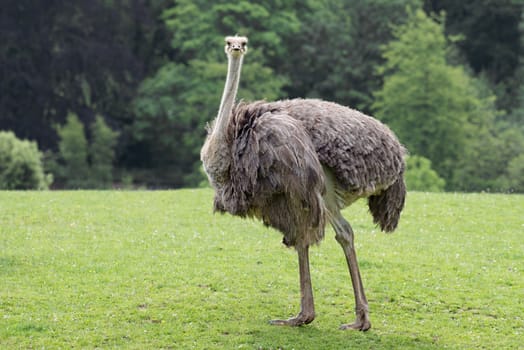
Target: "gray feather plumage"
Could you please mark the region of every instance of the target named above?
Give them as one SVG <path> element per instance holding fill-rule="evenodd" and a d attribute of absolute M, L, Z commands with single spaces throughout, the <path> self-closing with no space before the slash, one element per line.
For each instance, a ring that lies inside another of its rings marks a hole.
<path fill-rule="evenodd" d="M 322 238 L 325 224 L 325 211 L 322 195 L 324 188 L 324 182 L 321 165 L 315 152 L 314 147 L 301 122 L 287 115 L 264 109 L 256 103 L 237 105 L 233 112 L 228 133 L 232 161 L 230 167 L 228 180 L 216 187 L 215 210 L 229 212 L 235 215 L 256 217 L 261 219 L 265 224 L 273 227 L 284 233 L 284 243 L 290 246 L 297 244 L 297 240 L 310 243 L 318 242 Z"/>
<path fill-rule="evenodd" d="M 339 202 L 339 209 L 362 197 L 369 197 L 369 205 L 375 221 L 384 231 L 392 231 L 396 226 L 404 203 L 405 189 L 402 177 L 404 170 L 404 149 L 390 130 L 380 122 L 357 111 L 333 103 L 311 99 L 295 99 L 275 102 L 264 102 L 240 103 L 235 106 L 229 120 L 225 148 L 229 150 L 230 161 L 224 173 L 211 179 L 216 191 L 214 206 L 216 211 L 229 212 L 234 215 L 258 217 L 266 224 L 283 232 L 285 244 L 292 246 L 299 244 L 309 245 L 323 238 L 325 224 L 329 215 L 323 197 L 325 190 L 325 170 L 331 171 L 336 179 Z"/>

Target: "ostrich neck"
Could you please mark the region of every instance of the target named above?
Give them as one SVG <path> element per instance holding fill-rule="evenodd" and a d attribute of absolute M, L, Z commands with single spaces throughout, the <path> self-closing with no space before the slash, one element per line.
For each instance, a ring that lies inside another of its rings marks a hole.
<path fill-rule="evenodd" d="M 235 57 L 228 55 L 228 68 L 227 77 L 223 93 L 219 110 L 213 131 L 213 136 L 221 139 L 225 137 L 229 120 L 236 97 L 242 64 L 243 56 Z"/>

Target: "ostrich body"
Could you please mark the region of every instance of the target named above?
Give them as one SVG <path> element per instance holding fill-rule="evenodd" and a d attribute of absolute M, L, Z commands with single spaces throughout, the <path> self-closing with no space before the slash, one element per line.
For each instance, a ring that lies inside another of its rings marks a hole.
<path fill-rule="evenodd" d="M 313 321 L 315 314 L 309 267 L 309 247 L 323 239 L 325 226 L 328 221 L 334 228 L 337 240 L 344 251 L 354 291 L 356 319 L 354 323 L 342 325 L 342 329 L 356 329 L 365 331 L 371 327 L 367 303 L 355 253 L 353 232 L 351 226 L 341 215 L 341 210 L 361 198 L 367 198 L 371 215 L 383 231 L 390 232 L 396 228 L 404 202 L 406 190 L 403 179 L 405 150 L 390 130 L 380 122 L 355 110 L 334 103 L 313 99 L 296 99 L 271 102 L 261 101 L 235 104 L 235 100 L 243 57 L 247 49 L 247 37 L 226 37 L 225 51 L 228 57 L 228 73 L 219 112 L 209 131 L 201 153 L 204 168 L 215 191 L 214 210 L 244 217 L 257 217 L 264 223 L 282 232 L 284 245 L 295 247 L 298 254 L 301 292 L 301 308 L 298 316 L 285 320 L 273 320 L 271 324 L 297 326 Z"/>

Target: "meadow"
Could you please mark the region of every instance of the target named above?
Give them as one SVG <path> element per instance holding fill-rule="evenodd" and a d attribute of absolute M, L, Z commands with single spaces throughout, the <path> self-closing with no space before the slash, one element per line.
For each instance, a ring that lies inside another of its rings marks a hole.
<path fill-rule="evenodd" d="M 270 326 L 268 320 L 293 316 L 299 310 L 299 290 L 296 252 L 281 245 L 281 235 L 257 222 L 211 213 L 212 191 L 208 189 L 168 191 L 130 191 L 0 192 L 0 349 L 104 348 L 160 349 L 524 349 L 524 195 L 432 193 L 409 193 L 399 228 L 394 234 L 382 234 L 373 224 L 363 200 L 344 211 L 356 234 L 356 247 L 369 304 L 372 327 L 368 332 L 339 331 L 339 325 L 353 320 L 353 293 L 343 254 L 328 228 L 324 242 L 311 249 L 311 269 L 317 316 L 312 324 L 296 328 Z"/>

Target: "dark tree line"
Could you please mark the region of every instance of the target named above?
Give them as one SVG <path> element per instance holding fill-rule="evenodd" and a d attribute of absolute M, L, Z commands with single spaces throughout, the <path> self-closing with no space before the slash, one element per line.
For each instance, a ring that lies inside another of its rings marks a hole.
<path fill-rule="evenodd" d="M 498 99 L 497 104 L 500 109 L 510 111 L 518 107 L 518 92 L 523 76 L 521 70 L 524 43 L 523 30 L 522 7 L 524 3 L 520 0 L 505 0 L 501 1 L 483 0 L 454 1 L 450 0 L 427 0 L 425 10 L 438 13 L 445 10 L 446 16 L 446 30 L 448 34 L 461 35 L 465 38 L 457 43 L 464 60 L 476 75 L 481 74 L 485 76 L 497 93 Z"/>
<path fill-rule="evenodd" d="M 1 85 L 0 104 L 1 128 L 13 130 L 20 137 L 34 139 L 44 149 L 55 148 L 57 144 L 57 135 L 53 127 L 64 122 L 69 111 L 76 112 L 85 123 L 93 121 L 96 113 L 102 113 L 115 128 L 123 128 L 134 120 L 130 105 L 136 94 L 136 90 L 141 81 L 155 69 L 155 64 L 170 50 L 163 22 L 160 18 L 161 8 L 152 1 L 71 1 L 53 0 L 36 2 L 25 0 L 3 0 L 0 14 L 2 23 L 0 57 Z"/>
<path fill-rule="evenodd" d="M 84 125 L 88 139 L 93 138 L 90 127 L 99 115 L 119 135 L 116 147 L 115 181 L 119 181 L 121 174 L 131 174 L 136 183 L 154 187 L 196 186 L 203 180 L 198 153 L 205 133 L 204 126 L 216 113 L 226 69 L 222 45 L 222 36 L 236 33 L 249 35 L 250 45 L 239 95 L 244 99 L 307 97 L 316 97 L 334 101 L 378 115 L 389 107 L 377 99 L 393 72 L 383 68 L 389 65 L 384 49 L 395 39 L 394 28 L 410 22 L 409 12 L 421 8 L 435 23 L 443 23 L 446 37 L 446 64 L 461 68 L 471 79 L 471 99 L 482 115 L 482 123 L 475 126 L 489 142 L 477 143 L 464 139 L 457 142 L 464 150 L 447 152 L 454 155 L 451 159 L 431 159 L 439 151 L 410 150 L 415 155 L 430 158 L 449 190 L 524 190 L 512 177 L 519 177 L 524 144 L 524 21 L 521 0 L 470 0 L 466 1 L 436 0 L 259 1 L 149 0 L 90 0 L 37 2 L 25 0 L 1 0 L 0 20 L 0 130 L 13 130 L 18 137 L 37 141 L 41 150 L 57 153 L 60 140 L 58 131 L 70 113 L 76 114 Z M 418 133 L 417 125 L 392 121 L 392 125 L 401 125 L 400 135 Z M 451 133 L 467 139 L 472 129 Z M 420 118 L 430 115 L 423 110 Z"/>

